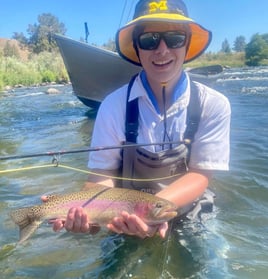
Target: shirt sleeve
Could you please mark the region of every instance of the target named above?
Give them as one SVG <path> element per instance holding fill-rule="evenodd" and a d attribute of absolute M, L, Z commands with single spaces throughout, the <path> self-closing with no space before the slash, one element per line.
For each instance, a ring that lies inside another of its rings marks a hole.
<path fill-rule="evenodd" d="M 94 151 L 89 153 L 89 158 L 88 167 L 91 169 L 95 169 L 114 170 L 119 168 L 121 164 L 121 150 L 120 146 L 125 139 L 124 129 L 125 108 L 126 97 L 123 96 L 124 88 L 121 88 L 115 92 L 110 95 L 108 95 L 102 103 L 98 111 L 94 126 L 92 138 L 91 143 L 91 147 L 115 147 L 107 150 Z"/>
<path fill-rule="evenodd" d="M 200 97 L 202 109 L 200 122 L 192 146 L 189 167 L 191 168 L 211 170 L 229 170 L 230 145 L 230 126 L 231 110 L 229 101 L 224 95 L 210 88 L 201 85 L 200 90 Z"/>

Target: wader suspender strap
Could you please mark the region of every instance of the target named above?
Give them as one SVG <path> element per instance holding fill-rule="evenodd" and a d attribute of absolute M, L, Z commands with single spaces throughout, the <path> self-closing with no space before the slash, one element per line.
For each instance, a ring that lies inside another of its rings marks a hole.
<path fill-rule="evenodd" d="M 184 139 L 185 141 L 189 140 L 190 145 L 190 147 L 193 140 L 194 140 L 194 136 L 198 128 L 199 122 L 200 122 L 201 112 L 201 106 L 199 97 L 198 93 L 198 89 L 195 83 L 190 79 L 190 90 L 191 88 L 190 94 L 190 98 L 189 103 L 187 109 L 187 125 L 186 130 L 184 134 Z"/>
<path fill-rule="evenodd" d="M 201 107 L 197 87 L 190 78 L 190 88 L 191 88 L 189 104 L 187 108 L 187 125 L 186 130 L 184 135 L 184 139 L 191 143 L 197 130 L 200 119 L 201 113 Z M 138 97 L 128 103 L 128 101 L 131 89 L 135 80 L 138 75 L 134 75 L 128 85 L 127 97 L 126 112 L 126 142 L 136 143 L 137 138 L 138 134 L 138 118 L 139 114 L 138 101 Z"/>
<path fill-rule="evenodd" d="M 138 121 L 139 111 L 138 102 L 138 98 L 136 98 L 130 102 L 128 102 L 132 86 L 138 74 L 137 74 L 135 75 L 134 75 L 129 83 L 128 87 L 126 103 L 126 119 L 125 126 L 126 142 L 129 142 L 136 143 L 137 138 L 138 134 Z"/>

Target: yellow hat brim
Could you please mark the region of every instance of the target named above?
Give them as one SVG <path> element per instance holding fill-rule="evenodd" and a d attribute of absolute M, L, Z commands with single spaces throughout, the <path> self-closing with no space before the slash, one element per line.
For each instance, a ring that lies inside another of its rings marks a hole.
<path fill-rule="evenodd" d="M 191 38 L 189 44 L 188 50 L 186 55 L 184 63 L 186 63 L 196 58 L 204 52 L 207 48 L 211 41 L 212 36 L 211 32 L 200 25 L 194 22 L 192 19 L 179 14 L 174 14 L 161 13 L 157 14 L 154 14 L 142 16 L 135 19 L 131 21 L 126 25 L 120 29 L 118 31 L 116 35 L 116 45 L 119 55 L 128 61 L 136 65 L 141 65 L 133 44 L 133 40 L 132 35 L 135 27 L 143 23 L 150 22 L 159 22 L 177 24 L 186 24 L 190 27 L 191 33 Z"/>

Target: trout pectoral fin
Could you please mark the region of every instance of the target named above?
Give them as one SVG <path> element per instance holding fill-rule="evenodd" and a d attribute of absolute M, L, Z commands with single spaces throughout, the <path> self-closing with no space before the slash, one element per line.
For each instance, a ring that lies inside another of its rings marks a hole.
<path fill-rule="evenodd" d="M 41 220 L 35 220 L 32 222 L 27 224 L 27 225 L 22 226 L 18 227 L 20 228 L 20 239 L 18 243 L 20 244 L 21 243 L 28 239 L 36 230 L 42 222 Z"/>
<path fill-rule="evenodd" d="M 15 224 L 19 226 L 20 234 L 20 238 L 19 243 L 21 243 L 30 237 L 35 231 L 42 222 L 42 220 L 41 216 L 37 216 L 36 212 L 40 212 L 40 206 L 35 206 L 37 207 L 27 207 L 15 210 L 13 210 L 10 214 L 11 219 L 13 220 Z"/>

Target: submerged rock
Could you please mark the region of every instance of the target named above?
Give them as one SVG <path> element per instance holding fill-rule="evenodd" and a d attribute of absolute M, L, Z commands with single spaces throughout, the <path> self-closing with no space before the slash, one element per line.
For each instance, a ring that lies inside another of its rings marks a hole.
<path fill-rule="evenodd" d="M 48 88 L 46 92 L 48 94 L 59 94 L 60 92 L 58 89 L 54 88 Z"/>

